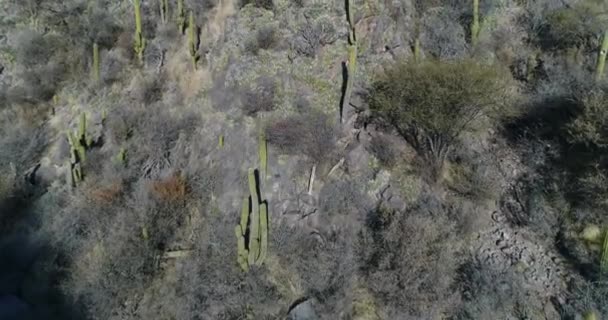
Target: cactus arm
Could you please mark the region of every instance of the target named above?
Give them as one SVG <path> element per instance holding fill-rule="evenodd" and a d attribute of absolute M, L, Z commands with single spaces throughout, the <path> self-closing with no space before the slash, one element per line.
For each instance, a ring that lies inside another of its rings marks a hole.
<path fill-rule="evenodd" d="M 473 20 L 471 26 L 471 42 L 474 47 L 477 43 L 478 37 L 480 31 L 479 14 L 479 0 L 473 0 Z"/>
<path fill-rule="evenodd" d="M 243 201 L 241 215 L 240 219 L 240 223 L 239 225 L 241 229 L 241 235 L 245 236 L 247 228 L 249 215 L 250 205 L 250 201 L 249 197 L 245 197 Z"/>
<path fill-rule="evenodd" d="M 255 169 L 250 168 L 248 172 L 248 183 L 250 195 L 252 203 L 252 207 L 256 212 L 259 208 L 260 199 L 257 190 L 256 171 Z"/>
<path fill-rule="evenodd" d="M 608 53 L 608 30 L 606 30 L 603 36 L 603 38 L 600 49 L 598 53 L 598 58 L 596 70 L 596 80 L 598 80 L 602 79 L 604 71 L 607 53 Z"/>
<path fill-rule="evenodd" d="M 220 135 L 219 138 L 218 144 L 219 148 L 223 148 L 224 146 L 224 135 Z"/>
<path fill-rule="evenodd" d="M 249 247 L 248 264 L 251 265 L 255 264 L 259 256 L 260 248 L 260 223 L 259 204 L 255 204 L 252 208 L 250 215 L 250 222 L 249 243 Z"/>
<path fill-rule="evenodd" d="M 260 134 L 259 139 L 259 156 L 261 171 L 261 179 L 266 181 L 267 177 L 268 160 L 267 149 L 267 141 L 264 133 L 263 130 Z"/>
<path fill-rule="evenodd" d="M 95 82 L 99 82 L 100 78 L 100 64 L 99 51 L 99 47 L 97 43 L 93 43 L 93 77 Z"/>
<path fill-rule="evenodd" d="M 240 226 L 236 226 L 235 229 L 235 234 L 237 238 L 237 248 L 238 252 L 237 261 L 242 270 L 246 272 L 248 271 L 248 265 L 247 260 L 248 252 L 246 248 L 245 247 L 245 237 L 241 234 L 241 230 Z"/>
<path fill-rule="evenodd" d="M 259 227 L 260 227 L 259 233 L 260 235 L 260 249 L 258 258 L 256 262 L 257 265 L 261 265 L 264 261 L 266 257 L 268 248 L 268 209 L 266 203 L 262 203 L 260 206 Z"/>

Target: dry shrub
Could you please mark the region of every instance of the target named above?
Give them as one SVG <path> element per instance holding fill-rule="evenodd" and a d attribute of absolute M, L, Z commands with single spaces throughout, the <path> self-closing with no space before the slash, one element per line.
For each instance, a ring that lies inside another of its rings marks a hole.
<path fill-rule="evenodd" d="M 273 78 L 265 76 L 262 76 L 255 80 L 255 85 L 246 89 L 243 93 L 242 99 L 243 103 L 243 110 L 246 115 L 254 117 L 259 112 L 266 112 L 274 110 L 276 106 L 275 97 L 278 91 L 277 84 Z"/>
<path fill-rule="evenodd" d="M 381 297 L 392 319 L 434 319 L 444 312 L 448 312 L 458 300 L 458 294 L 452 289 L 459 264 L 454 239 L 453 226 L 445 213 L 438 213 L 437 205 L 430 202 L 419 202 L 418 207 L 406 212 L 387 212 L 380 210 L 369 215 L 369 228 L 363 232 L 359 242 L 360 254 L 360 267 L 368 287 L 377 297 Z"/>
<path fill-rule="evenodd" d="M 121 195 L 123 191 L 123 181 L 116 181 L 109 184 L 96 189 L 91 190 L 89 194 L 90 199 L 91 199 L 98 204 L 108 204 L 112 203 L 118 199 Z"/>
<path fill-rule="evenodd" d="M 286 154 L 302 154 L 307 156 L 313 161 L 318 162 L 327 159 L 335 148 L 335 131 L 327 116 L 319 112 L 307 112 L 309 113 L 290 116 L 276 121 L 270 124 L 266 129 L 266 136 L 269 143 L 276 147 L 282 152 Z"/>
<path fill-rule="evenodd" d="M 176 202 L 181 201 L 185 199 L 188 193 L 188 187 L 186 179 L 179 173 L 175 173 L 163 179 L 157 180 L 152 183 L 151 190 L 155 197 L 165 202 Z"/>

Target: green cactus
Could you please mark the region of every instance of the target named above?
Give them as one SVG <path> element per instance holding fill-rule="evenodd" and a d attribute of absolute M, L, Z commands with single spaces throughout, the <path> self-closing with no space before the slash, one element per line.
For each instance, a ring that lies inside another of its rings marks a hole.
<path fill-rule="evenodd" d="M 219 139 L 218 143 L 218 147 L 221 148 L 225 147 L 224 146 L 224 141 L 225 143 L 224 138 L 225 140 L 224 135 L 220 135 L 218 141 Z"/>
<path fill-rule="evenodd" d="M 259 144 L 258 149 L 261 172 L 262 179 L 265 180 L 267 179 L 268 157 L 267 152 L 267 140 L 264 131 L 262 130 L 259 135 Z"/>
<path fill-rule="evenodd" d="M 596 80 L 598 80 L 602 79 L 604 71 L 607 53 L 608 53 L 608 30 L 606 30 L 603 36 L 603 38 L 600 49 L 598 53 L 598 58 L 596 70 Z"/>
<path fill-rule="evenodd" d="M 177 0 L 177 23 L 179 32 L 183 34 L 184 33 L 186 20 L 184 7 L 183 2 L 183 0 Z"/>
<path fill-rule="evenodd" d="M 99 51 L 99 47 L 97 43 L 93 43 L 93 78 L 95 82 L 99 82 L 100 78 L 100 64 Z"/>
<path fill-rule="evenodd" d="M 473 20 L 471 26 L 471 42 L 474 47 L 477 43 L 478 38 L 480 30 L 479 13 L 479 0 L 473 0 Z"/>
<path fill-rule="evenodd" d="M 241 211 L 240 222 L 235 228 L 235 234 L 237 238 L 237 261 L 242 270 L 247 272 L 250 266 L 263 264 L 267 255 L 268 249 L 268 210 L 267 203 L 261 200 L 258 192 L 259 186 L 256 178 L 257 170 L 249 168 L 248 174 L 249 196 L 244 198 Z"/>
<path fill-rule="evenodd" d="M 82 171 L 82 164 L 86 159 L 86 152 L 92 145 L 92 139 L 87 135 L 86 124 L 86 117 L 85 113 L 81 113 L 76 137 L 69 129 L 66 134 L 70 147 L 70 157 L 71 182 L 74 187 L 84 178 Z"/>
<path fill-rule="evenodd" d="M 198 32 L 198 28 L 195 23 L 194 17 L 194 13 L 190 10 L 189 19 L 188 30 L 189 48 L 190 54 L 192 61 L 193 65 L 193 69 L 196 70 L 197 68 L 197 63 L 200 58 L 198 51 L 199 43 Z"/>
<path fill-rule="evenodd" d="M 140 64 L 143 64 L 145 47 L 146 47 L 146 40 L 143 35 L 142 21 L 141 12 L 141 0 L 133 0 L 135 17 L 136 29 L 134 43 L 134 50 L 136 53 Z"/>

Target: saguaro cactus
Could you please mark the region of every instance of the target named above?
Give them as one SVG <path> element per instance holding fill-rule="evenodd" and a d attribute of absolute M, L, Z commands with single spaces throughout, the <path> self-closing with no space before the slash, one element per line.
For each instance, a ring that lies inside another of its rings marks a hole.
<path fill-rule="evenodd" d="M 199 42 L 198 32 L 198 28 L 195 23 L 194 17 L 194 13 L 190 10 L 189 19 L 188 29 L 189 49 L 193 65 L 193 69 L 196 70 L 197 68 L 197 63 L 200 58 L 200 56 L 198 52 Z"/>
<path fill-rule="evenodd" d="M 70 147 L 70 177 L 72 186 L 76 186 L 84 177 L 82 170 L 82 164 L 86 159 L 86 150 L 92 146 L 92 139 L 87 135 L 86 124 L 86 114 L 81 112 L 77 135 L 75 136 L 69 129 L 66 134 Z"/>
<path fill-rule="evenodd" d="M 144 59 L 144 53 L 146 45 L 146 40 L 143 35 L 142 21 L 141 12 L 141 0 L 133 0 L 135 17 L 136 30 L 134 38 L 134 50 L 136 53 L 140 64 L 142 64 Z"/>
<path fill-rule="evenodd" d="M 606 30 L 603 36 L 603 38 L 598 54 L 598 59 L 596 69 L 596 80 L 600 80 L 603 76 L 608 49 L 608 30 Z"/>
<path fill-rule="evenodd" d="M 476 45 L 477 44 L 478 36 L 480 31 L 479 12 L 479 0 L 473 0 L 473 20 L 471 26 L 471 41 L 472 45 Z"/>
<path fill-rule="evenodd" d="M 268 207 L 266 201 L 261 201 L 258 182 L 256 175 L 257 171 L 250 168 L 248 172 L 249 186 L 249 196 L 244 198 L 240 219 L 240 223 L 235 228 L 235 234 L 237 238 L 237 248 L 238 252 L 237 261 L 244 272 L 247 272 L 252 265 L 261 265 L 265 260 L 268 250 Z"/>
<path fill-rule="evenodd" d="M 93 43 L 93 78 L 95 82 L 99 82 L 100 78 L 100 62 L 99 51 L 99 47 L 97 43 Z"/>

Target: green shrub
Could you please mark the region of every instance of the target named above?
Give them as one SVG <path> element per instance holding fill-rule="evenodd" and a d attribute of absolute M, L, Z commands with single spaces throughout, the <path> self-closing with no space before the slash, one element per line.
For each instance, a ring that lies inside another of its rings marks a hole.
<path fill-rule="evenodd" d="M 493 118 L 506 114 L 510 88 L 510 77 L 509 72 L 496 66 L 487 66 L 468 61 L 452 62 L 426 61 L 421 63 L 399 62 L 389 69 L 373 83 L 369 99 L 370 108 L 377 118 L 393 127 L 401 137 L 405 139 L 432 168 L 432 175 L 437 178 L 442 169 L 444 162 L 461 133 L 471 128 L 475 122 L 483 117 Z"/>

